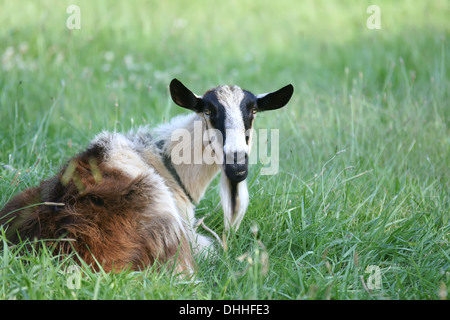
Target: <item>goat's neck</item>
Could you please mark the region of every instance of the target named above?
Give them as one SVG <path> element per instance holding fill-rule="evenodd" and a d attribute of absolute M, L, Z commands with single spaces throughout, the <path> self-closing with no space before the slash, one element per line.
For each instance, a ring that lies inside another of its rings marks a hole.
<path fill-rule="evenodd" d="M 203 160 L 203 154 L 205 147 L 203 141 L 203 137 L 204 133 L 207 128 L 206 121 L 201 117 L 196 114 L 190 114 L 176 117 L 169 123 L 162 125 L 156 130 L 160 137 L 164 142 L 163 152 L 172 159 L 172 164 L 181 181 L 185 190 L 194 202 L 199 203 L 211 181 L 217 174 L 220 170 L 220 165 L 216 164 L 206 164 Z M 182 158 L 188 161 L 176 161 L 174 157 L 180 157 L 180 150 L 189 151 L 190 155 L 181 153 Z M 182 135 L 182 133 L 190 133 L 187 135 Z"/>

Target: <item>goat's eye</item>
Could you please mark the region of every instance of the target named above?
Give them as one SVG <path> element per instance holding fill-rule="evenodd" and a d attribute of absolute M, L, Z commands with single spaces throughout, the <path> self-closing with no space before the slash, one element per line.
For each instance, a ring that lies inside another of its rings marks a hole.
<path fill-rule="evenodd" d="M 204 114 L 210 116 L 211 114 L 211 110 L 210 109 L 206 109 L 204 112 Z"/>
<path fill-rule="evenodd" d="M 252 107 L 251 112 L 252 114 L 256 114 L 257 112 L 257 108 L 256 107 Z"/>

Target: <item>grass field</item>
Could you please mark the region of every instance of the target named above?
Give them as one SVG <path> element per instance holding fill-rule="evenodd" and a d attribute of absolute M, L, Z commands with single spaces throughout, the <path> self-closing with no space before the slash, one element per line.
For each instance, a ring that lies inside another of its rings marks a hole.
<path fill-rule="evenodd" d="M 273 91 L 291 82 L 296 89 L 293 98 L 285 109 L 259 116 L 256 127 L 280 129 L 280 169 L 278 175 L 260 176 L 261 165 L 252 166 L 249 175 L 250 207 L 240 229 L 226 238 L 228 250 L 220 251 L 215 261 L 200 261 L 197 278 L 187 281 L 148 270 L 115 274 L 95 273 L 86 268 L 68 270 L 72 257 L 58 259 L 44 251 L 21 254 L 19 248 L 3 246 L 0 250 L 0 299 L 447 299 L 450 286 L 450 26 L 450 2 L 444 0 L 426 1 L 220 1 L 6 1 L 0 1 L 0 163 L 0 208 L 19 191 L 53 175 L 66 160 L 84 148 L 95 134 L 104 129 L 122 131 L 144 124 L 156 125 L 183 111 L 170 100 L 167 89 L 170 79 L 177 77 L 198 94 L 218 84 L 236 84 L 255 93 Z M 209 214 L 205 223 L 219 234 L 223 233 L 223 221 L 216 179 L 198 207 L 198 216 Z M 71 3 L 80 7 L 80 29 L 68 30 L 66 20 L 71 16 L 65 11 Z M 380 7 L 380 29 L 369 29 L 365 22 L 372 15 L 365 10 L 371 3 Z M 78 274 L 82 277 L 78 290 L 70 285 Z"/>

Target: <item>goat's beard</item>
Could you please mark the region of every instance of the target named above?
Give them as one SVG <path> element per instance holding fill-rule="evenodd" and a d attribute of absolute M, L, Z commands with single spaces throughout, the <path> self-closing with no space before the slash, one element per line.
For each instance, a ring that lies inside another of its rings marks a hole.
<path fill-rule="evenodd" d="M 221 200 L 224 216 L 224 220 L 225 230 L 228 231 L 231 229 L 237 230 L 238 229 L 247 209 L 249 202 L 249 197 L 247 185 L 246 180 L 239 182 L 234 182 L 229 179 L 222 168 L 222 172 L 220 182 L 220 192 Z"/>

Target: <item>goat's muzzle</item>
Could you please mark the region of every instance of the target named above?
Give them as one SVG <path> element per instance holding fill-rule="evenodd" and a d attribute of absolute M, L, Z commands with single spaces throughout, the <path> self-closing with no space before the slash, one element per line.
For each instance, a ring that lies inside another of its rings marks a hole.
<path fill-rule="evenodd" d="M 225 161 L 224 168 L 226 176 L 233 182 L 238 183 L 246 179 L 248 174 L 248 157 L 247 153 L 243 152 L 234 152 L 225 156 Z"/>

